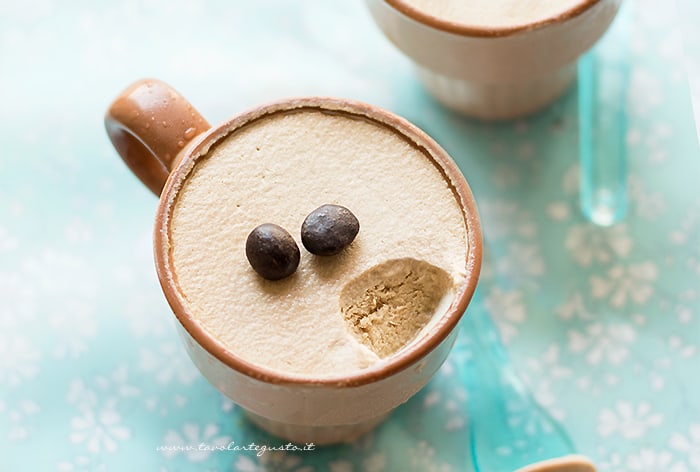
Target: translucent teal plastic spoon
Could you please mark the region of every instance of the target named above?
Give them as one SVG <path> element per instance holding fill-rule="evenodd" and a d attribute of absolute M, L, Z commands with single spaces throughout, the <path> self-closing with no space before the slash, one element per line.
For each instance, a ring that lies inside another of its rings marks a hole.
<path fill-rule="evenodd" d="M 465 373 L 468 395 L 467 401 L 471 434 L 471 455 L 476 472 L 510 472 L 518 470 L 522 472 L 590 472 L 596 469 L 587 458 L 574 454 L 574 446 L 563 428 L 536 402 L 515 370 L 501 342 L 499 334 L 489 315 L 481 306 L 477 305 L 465 317 L 462 328 L 473 346 L 471 359 L 466 362 Z"/>
<path fill-rule="evenodd" d="M 624 2 L 612 26 L 595 47 L 580 59 L 578 65 L 579 149 L 581 170 L 580 187 L 580 197 L 581 209 L 588 220 L 601 226 L 609 226 L 623 220 L 627 209 L 627 155 L 626 140 L 627 128 L 626 107 L 629 82 L 629 47 L 631 7 L 630 2 Z"/>

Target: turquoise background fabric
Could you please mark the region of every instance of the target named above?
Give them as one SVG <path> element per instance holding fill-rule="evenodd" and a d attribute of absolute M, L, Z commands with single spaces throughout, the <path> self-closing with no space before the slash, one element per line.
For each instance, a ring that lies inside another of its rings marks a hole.
<path fill-rule="evenodd" d="M 485 266 L 474 303 L 494 316 L 514 362 L 541 404 L 566 427 L 580 451 L 594 458 L 603 471 L 700 471 L 700 379 L 698 373 L 700 330 L 700 159 L 676 9 L 663 2 L 638 1 L 630 56 L 631 81 L 627 96 L 630 212 L 621 224 L 606 229 L 587 224 L 578 209 L 576 88 L 544 111 L 519 121 L 490 125 L 458 116 L 435 103 L 416 81 L 411 65 L 376 29 L 362 3 L 350 1 L 191 2 L 164 0 L 106 2 L 39 0 L 26 3 L 0 0 L 0 298 L 0 470 L 73 470 L 368 471 L 469 471 L 467 394 L 461 377 L 472 333 L 463 333 L 451 357 L 428 387 L 396 411 L 384 425 L 352 445 L 301 452 L 214 451 L 217 444 L 284 444 L 249 425 L 238 410 L 199 375 L 182 349 L 152 265 L 151 236 L 156 200 L 131 174 L 112 149 L 102 126 L 103 113 L 117 93 L 138 77 L 155 76 L 175 86 L 214 124 L 261 102 L 292 95 L 332 95 L 364 100 L 402 115 L 429 133 L 454 157 L 470 183 L 482 215 L 485 238 Z M 210 450 L 186 450 L 203 442 Z"/>

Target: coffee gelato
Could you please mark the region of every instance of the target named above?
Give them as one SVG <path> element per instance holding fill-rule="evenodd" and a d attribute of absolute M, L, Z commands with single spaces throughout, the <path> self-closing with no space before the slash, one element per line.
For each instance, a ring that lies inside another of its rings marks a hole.
<path fill-rule="evenodd" d="M 584 0 L 403 0 L 409 5 L 418 10 L 443 20 L 475 27 L 518 27 L 557 17 L 585 3 Z"/>
<path fill-rule="evenodd" d="M 190 315 L 229 351 L 250 363 L 290 375 L 318 378 L 347 374 L 378 364 L 423 335 L 448 310 L 458 286 L 465 280 L 467 247 L 465 219 L 450 181 L 419 146 L 385 125 L 357 115 L 324 112 L 314 107 L 263 116 L 224 137 L 196 162 L 174 198 L 170 226 L 170 248 L 175 280 Z M 245 255 L 246 238 L 255 227 L 267 223 L 278 225 L 290 233 L 302 251 L 297 271 L 280 280 L 267 280 L 254 271 Z M 356 216 L 361 228 L 353 241 L 336 255 L 320 256 L 308 252 L 301 244 L 300 227 L 309 213 L 325 204 L 342 205 Z"/>

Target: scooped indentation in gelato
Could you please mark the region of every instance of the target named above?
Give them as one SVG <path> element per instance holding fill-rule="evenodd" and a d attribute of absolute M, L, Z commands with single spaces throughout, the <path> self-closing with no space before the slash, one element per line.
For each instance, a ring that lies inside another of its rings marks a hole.
<path fill-rule="evenodd" d="M 390 260 L 374 266 L 347 283 L 343 288 L 340 295 L 340 308 L 349 329 L 357 339 L 382 358 L 389 356 L 411 342 L 434 316 L 445 296 L 451 292 L 453 280 L 445 270 L 424 261 L 410 258 L 403 258 Z"/>

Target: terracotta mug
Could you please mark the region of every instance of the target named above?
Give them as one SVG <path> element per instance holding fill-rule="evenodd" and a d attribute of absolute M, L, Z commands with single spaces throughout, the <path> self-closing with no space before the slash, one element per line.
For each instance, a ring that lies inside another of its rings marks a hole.
<path fill-rule="evenodd" d="M 617 13 L 622 0 L 577 0 L 567 10 L 555 16 L 535 19 L 515 26 L 476 26 L 440 18 L 418 9 L 408 0 L 365 0 L 373 19 L 389 40 L 415 63 L 418 77 L 430 93 L 445 106 L 466 115 L 484 119 L 509 119 L 529 114 L 542 108 L 563 94 L 576 77 L 576 62 L 605 32 Z"/>
<path fill-rule="evenodd" d="M 284 100 L 250 110 L 214 128 L 179 94 L 162 82 L 155 80 L 141 80 L 127 88 L 111 105 L 105 117 L 106 128 L 113 145 L 133 172 L 160 198 L 155 224 L 155 261 L 161 286 L 178 322 L 177 326 L 187 352 L 200 371 L 214 386 L 244 409 L 252 421 L 272 434 L 297 442 L 331 443 L 351 440 L 373 428 L 394 408 L 407 400 L 427 383 L 447 357 L 458 333 L 456 327 L 474 292 L 479 274 L 482 247 L 480 224 L 473 197 L 462 174 L 443 149 L 419 129 L 397 116 L 373 106 L 347 100 L 326 98 L 305 98 Z M 255 365 L 233 354 L 203 328 L 188 310 L 187 302 L 179 290 L 170 255 L 170 218 L 178 192 L 197 160 L 207 155 L 208 150 L 231 133 L 266 115 L 296 110 L 302 106 L 324 111 L 372 121 L 390 129 L 416 144 L 428 158 L 432 159 L 452 185 L 452 190 L 460 203 L 467 231 L 465 238 L 469 246 L 465 260 L 468 274 L 456 293 L 450 308 L 423 338 L 400 351 L 387 362 L 342 377 L 322 378 L 291 376 Z"/>

